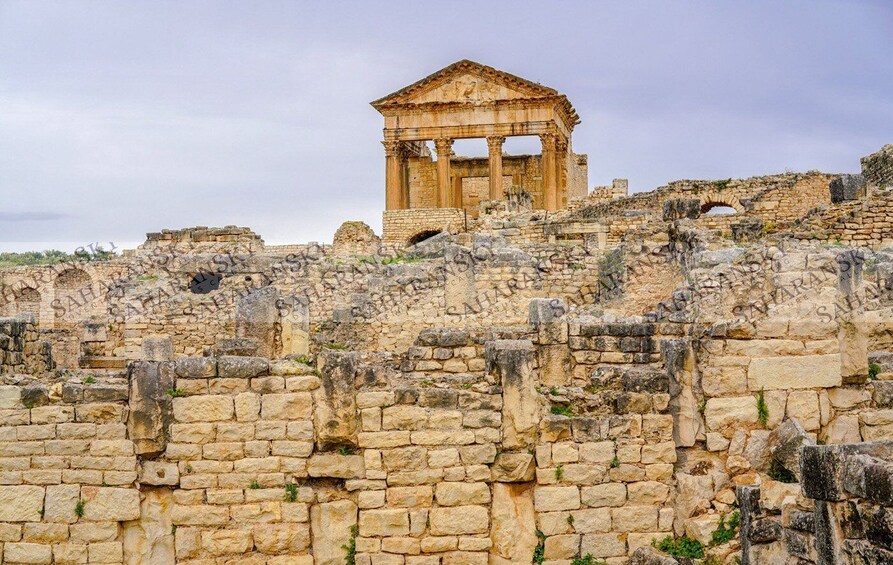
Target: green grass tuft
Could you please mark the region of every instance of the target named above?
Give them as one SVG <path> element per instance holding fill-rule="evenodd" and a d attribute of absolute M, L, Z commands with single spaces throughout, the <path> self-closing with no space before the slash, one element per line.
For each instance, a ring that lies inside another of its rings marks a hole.
<path fill-rule="evenodd" d="M 765 428 L 767 425 L 769 416 L 769 412 L 768 407 L 765 401 L 764 389 L 762 387 L 757 394 L 757 401 L 758 419 L 761 425 Z"/>
<path fill-rule="evenodd" d="M 680 557 L 700 559 L 704 557 L 704 546 L 698 541 L 684 536 L 676 539 L 672 536 L 668 536 L 660 540 L 654 542 L 654 547 L 675 557 Z"/>

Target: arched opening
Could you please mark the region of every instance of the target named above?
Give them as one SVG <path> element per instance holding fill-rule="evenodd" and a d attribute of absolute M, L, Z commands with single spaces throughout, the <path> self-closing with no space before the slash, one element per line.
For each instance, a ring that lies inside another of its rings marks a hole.
<path fill-rule="evenodd" d="M 442 232 L 439 230 L 426 230 L 418 233 L 414 235 L 408 240 L 407 244 L 411 246 L 418 244 Z"/>
<path fill-rule="evenodd" d="M 733 215 L 738 213 L 736 209 L 724 203 L 707 202 L 701 206 L 701 214 L 714 216 L 719 215 Z"/>
<path fill-rule="evenodd" d="M 60 273 L 54 282 L 55 296 L 53 307 L 57 320 L 66 321 L 77 321 L 85 317 L 89 309 L 90 302 L 96 298 L 92 291 L 92 280 L 88 273 L 78 268 L 69 268 Z"/>
<path fill-rule="evenodd" d="M 218 289 L 223 276 L 216 273 L 199 273 L 193 276 L 189 284 L 189 290 L 194 294 L 207 294 Z"/>

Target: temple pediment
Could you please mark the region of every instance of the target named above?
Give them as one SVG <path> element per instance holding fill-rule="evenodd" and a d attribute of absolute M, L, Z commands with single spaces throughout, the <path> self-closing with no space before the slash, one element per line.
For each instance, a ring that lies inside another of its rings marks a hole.
<path fill-rule="evenodd" d="M 410 105 L 434 103 L 486 103 L 501 100 L 514 100 L 558 95 L 555 90 L 502 71 L 468 60 L 464 60 L 453 64 L 415 83 L 373 102 L 373 106 L 379 109 L 391 105 Z"/>

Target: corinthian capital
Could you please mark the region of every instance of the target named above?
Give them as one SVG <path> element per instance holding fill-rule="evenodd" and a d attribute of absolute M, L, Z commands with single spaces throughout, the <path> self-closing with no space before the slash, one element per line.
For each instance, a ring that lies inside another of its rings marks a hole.
<path fill-rule="evenodd" d="M 384 146 L 386 155 L 388 157 L 396 157 L 400 155 L 402 148 L 402 142 L 398 141 L 391 141 L 387 140 L 382 142 Z"/>
<path fill-rule="evenodd" d="M 555 151 L 558 138 L 558 135 L 555 133 L 547 132 L 539 135 L 542 143 L 543 151 Z"/>
<path fill-rule="evenodd" d="M 435 149 L 438 157 L 444 157 L 450 155 L 452 146 L 454 141 L 453 139 L 444 138 L 434 139 Z"/>
<path fill-rule="evenodd" d="M 492 152 L 501 152 L 502 147 L 505 140 L 505 136 L 488 136 L 486 138 L 489 150 Z"/>

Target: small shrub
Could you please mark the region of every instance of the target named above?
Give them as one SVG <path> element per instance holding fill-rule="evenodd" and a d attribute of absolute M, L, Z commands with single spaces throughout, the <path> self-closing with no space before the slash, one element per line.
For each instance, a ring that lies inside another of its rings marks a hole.
<path fill-rule="evenodd" d="M 346 350 L 347 346 L 343 344 L 330 342 L 328 343 L 322 344 L 324 348 L 332 350 Z"/>
<path fill-rule="evenodd" d="M 346 551 L 345 565 L 356 565 L 356 539 L 360 533 L 357 525 L 352 525 L 350 529 L 350 538 L 347 544 L 341 546 Z"/>
<path fill-rule="evenodd" d="M 312 364 L 308 356 L 304 354 L 303 354 L 293 359 L 297 362 L 306 365 L 310 366 Z"/>
<path fill-rule="evenodd" d="M 338 448 L 338 452 L 339 454 L 344 456 L 353 455 L 356 453 L 356 449 L 352 446 L 345 445 Z"/>
<path fill-rule="evenodd" d="M 875 363 L 871 363 L 868 367 L 868 379 L 875 380 L 880 373 L 882 369 L 880 365 Z"/>
<path fill-rule="evenodd" d="M 760 423 L 763 427 L 767 426 L 769 415 L 768 407 L 765 401 L 764 393 L 764 389 L 762 387 L 757 394 L 757 399 L 758 419 Z"/>
<path fill-rule="evenodd" d="M 563 468 L 560 464 L 556 466 L 555 471 L 555 476 L 557 481 L 561 481 L 563 477 Z"/>
<path fill-rule="evenodd" d="M 249 488 L 253 490 L 256 490 L 261 488 L 261 485 L 255 480 L 250 483 Z"/>
<path fill-rule="evenodd" d="M 88 375 L 88 376 L 84 378 L 84 383 L 87 384 L 94 384 L 96 383 L 96 379 L 91 375 Z"/>
<path fill-rule="evenodd" d="M 81 500 L 78 500 L 75 507 L 75 513 L 78 518 L 83 517 L 85 512 L 85 501 Z"/>
<path fill-rule="evenodd" d="M 574 518 L 572 514 L 569 514 L 566 519 L 567 523 L 572 526 L 573 526 L 574 522 Z"/>
<path fill-rule="evenodd" d="M 557 396 L 560 394 L 558 390 L 555 386 L 551 386 L 549 390 L 549 394 L 553 396 Z"/>
<path fill-rule="evenodd" d="M 285 492 L 284 501 L 293 503 L 297 501 L 298 491 L 298 485 L 295 483 L 287 483 L 285 486 Z"/>
<path fill-rule="evenodd" d="M 182 397 L 186 395 L 187 394 L 183 391 L 178 389 L 168 389 L 166 392 L 167 395 L 173 398 Z"/>
<path fill-rule="evenodd" d="M 551 410 L 550 410 L 553 415 L 560 415 L 569 417 L 574 415 L 573 411 L 570 406 L 560 405 L 551 405 Z"/>
<path fill-rule="evenodd" d="M 740 522 L 740 517 L 739 512 L 735 511 L 732 515 L 728 522 L 725 521 L 725 515 L 721 515 L 717 529 L 712 534 L 712 538 L 711 545 L 720 545 L 729 541 L 735 538 L 735 532 Z"/>
<path fill-rule="evenodd" d="M 619 467 L 621 463 L 619 459 L 615 456 L 610 463 L 610 467 L 613 468 L 617 468 Z"/>
<path fill-rule="evenodd" d="M 538 539 L 538 543 L 534 551 L 532 558 L 532 563 L 540 565 L 540 564 L 544 563 L 545 558 L 544 554 L 545 550 L 545 541 L 546 537 L 540 530 L 536 530 L 536 535 Z"/>
<path fill-rule="evenodd" d="M 654 542 L 654 547 L 675 557 L 683 557 L 701 559 L 704 555 L 704 546 L 698 541 L 684 536 L 676 539 L 672 536 L 668 536 L 660 540 Z"/>

